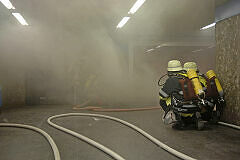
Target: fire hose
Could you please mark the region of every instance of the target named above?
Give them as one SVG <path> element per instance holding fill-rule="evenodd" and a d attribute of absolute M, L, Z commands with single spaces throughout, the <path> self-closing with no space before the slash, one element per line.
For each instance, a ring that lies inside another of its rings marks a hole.
<path fill-rule="evenodd" d="M 240 126 L 238 126 L 236 125 L 223 122 L 218 122 L 218 124 L 229 127 L 240 130 Z"/>
<path fill-rule="evenodd" d="M 54 156 L 55 160 L 61 160 L 59 151 L 57 146 L 52 138 L 44 131 L 40 129 L 33 126 L 21 124 L 5 123 L 0 123 L 0 127 L 7 127 L 22 128 L 31 130 L 39 133 L 44 136 L 50 145 L 54 154 Z"/>
<path fill-rule="evenodd" d="M 134 108 L 110 108 L 94 107 L 95 106 L 81 107 L 76 106 L 72 108 L 74 109 L 72 110 L 88 110 L 98 112 L 125 112 L 138 111 L 142 111 L 151 110 L 160 109 L 163 107 L 150 107 Z"/>
<path fill-rule="evenodd" d="M 117 108 L 105 108 L 92 106 L 82 107 L 75 106 L 74 108 L 73 106 L 73 110 L 85 110 L 97 112 L 125 112 L 138 111 L 153 110 L 157 109 L 161 109 L 161 107 L 151 107 L 135 108 L 119 108 L 121 109 Z M 224 122 L 218 122 L 219 125 L 221 125 L 232 128 L 240 130 L 240 126 L 234 125 L 235 124 L 231 124 Z"/>
<path fill-rule="evenodd" d="M 50 125 L 55 128 L 67 133 L 80 139 L 90 144 L 106 153 L 112 157 L 117 160 L 124 160 L 124 158 L 117 154 L 113 151 L 94 141 L 82 135 L 65 128 L 58 125 L 52 122 L 52 120 L 58 118 L 62 117 L 75 116 L 76 116 L 97 117 L 107 119 L 118 122 L 134 130 L 142 135 L 148 139 L 153 143 L 170 153 L 175 156 L 181 159 L 186 160 L 195 160 L 195 159 L 184 154 L 172 148 L 161 142 L 160 141 L 141 129 L 134 125 L 123 120 L 117 118 L 104 115 L 97 114 L 79 113 L 65 113 L 67 114 L 62 114 L 49 117 L 47 121 L 49 125 Z"/>

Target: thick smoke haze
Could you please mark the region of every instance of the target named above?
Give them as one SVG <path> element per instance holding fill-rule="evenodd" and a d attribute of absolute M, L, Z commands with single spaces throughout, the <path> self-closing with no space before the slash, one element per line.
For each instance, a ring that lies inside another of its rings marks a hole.
<path fill-rule="evenodd" d="M 199 63 L 204 72 L 209 66 L 214 67 L 214 49 L 209 50 L 205 49 L 201 53 L 193 54 L 191 48 L 185 51 L 179 51 L 183 49 L 167 50 L 168 49 L 155 51 L 153 54 L 146 54 L 145 52 L 149 45 L 133 45 L 134 60 L 129 59 L 129 44 L 138 40 L 138 36 L 133 36 L 125 30 L 118 31 L 114 28 L 118 21 L 113 22 L 107 12 L 110 11 L 113 17 L 121 12 L 117 7 L 113 8 L 111 4 L 91 0 L 91 1 L 58 1 L 29 1 L 25 0 L 21 3 L 13 1 L 16 6 L 23 12 L 30 25 L 26 27 L 20 26 L 12 16 L 2 7 L 0 9 L 5 15 L 0 25 L 0 84 L 3 90 L 3 101 L 6 106 L 11 105 L 58 104 L 80 104 L 89 99 L 92 105 L 109 105 L 113 106 L 132 105 L 157 105 L 158 101 L 158 90 L 157 81 L 160 76 L 166 72 L 167 62 L 172 59 L 179 59 L 183 62 L 190 61 L 195 61 Z M 129 65 L 133 65 L 133 72 L 129 71 Z M 202 9 L 209 2 L 205 1 L 201 7 Z M 204 57 L 209 54 L 213 55 L 208 57 L 207 62 Z M 124 7 L 119 4 L 118 7 Z"/>

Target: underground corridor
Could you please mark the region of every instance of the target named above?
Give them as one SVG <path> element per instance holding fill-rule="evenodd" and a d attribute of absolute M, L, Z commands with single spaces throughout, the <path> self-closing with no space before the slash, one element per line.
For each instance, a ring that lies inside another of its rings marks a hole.
<path fill-rule="evenodd" d="M 70 1 L 60 0 L 0 0 L 0 160 L 80 160 L 178 160 L 238 160 L 240 156 L 240 38 L 240 0 L 203 0 L 199 1 L 187 0 L 89 0 L 74 0 Z"/>

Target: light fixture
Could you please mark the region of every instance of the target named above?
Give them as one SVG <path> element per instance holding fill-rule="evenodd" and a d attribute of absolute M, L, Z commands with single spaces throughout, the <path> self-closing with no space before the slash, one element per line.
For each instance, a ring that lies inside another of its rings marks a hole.
<path fill-rule="evenodd" d="M 216 23 L 211 23 L 213 24 L 210 24 L 206 26 L 201 28 L 200 30 L 204 30 L 212 27 L 216 25 Z"/>
<path fill-rule="evenodd" d="M 117 26 L 117 28 L 121 28 L 127 23 L 130 18 L 131 17 L 124 17 L 119 23 Z"/>
<path fill-rule="evenodd" d="M 193 53 L 202 51 L 204 49 L 200 49 L 192 51 Z"/>
<path fill-rule="evenodd" d="M 216 45 L 211 45 L 207 48 L 214 48 L 215 46 Z"/>
<path fill-rule="evenodd" d="M 13 16 L 23 25 L 27 26 L 28 24 L 20 13 L 12 13 Z"/>
<path fill-rule="evenodd" d="M 146 51 L 146 53 L 149 52 L 155 51 L 153 50 L 155 49 L 150 49 Z"/>
<path fill-rule="evenodd" d="M 157 46 L 156 49 L 159 48 L 166 46 L 164 45 L 166 44 L 161 44 Z"/>
<path fill-rule="evenodd" d="M 131 14 L 133 14 L 144 4 L 145 0 L 137 0 L 133 6 L 128 13 Z"/>
<path fill-rule="evenodd" d="M 0 0 L 3 5 L 8 9 L 15 9 L 15 8 L 9 0 Z"/>

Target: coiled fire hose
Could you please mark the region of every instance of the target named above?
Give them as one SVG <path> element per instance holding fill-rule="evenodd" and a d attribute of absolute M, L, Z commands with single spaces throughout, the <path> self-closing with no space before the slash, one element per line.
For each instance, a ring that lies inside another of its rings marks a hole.
<path fill-rule="evenodd" d="M 175 150 L 172 148 L 161 142 L 160 141 L 141 129 L 134 125 L 123 120 L 117 118 L 104 115 L 97 114 L 79 113 L 65 113 L 67 114 L 62 114 L 49 117 L 47 121 L 49 125 L 62 131 L 72 135 L 90 144 L 106 153 L 112 157 L 117 160 L 124 160 L 124 158 L 123 158 L 114 152 L 100 144 L 82 135 L 65 128 L 58 125 L 54 124 L 51 120 L 62 117 L 74 116 L 78 116 L 95 117 L 103 118 L 118 122 L 136 131 L 141 134 L 155 144 L 173 155 L 181 159 L 186 160 L 195 160 L 195 159 L 184 154 Z"/>
<path fill-rule="evenodd" d="M 21 124 L 4 123 L 3 123 L 0 123 L 0 127 L 7 127 L 22 128 L 31 130 L 39 133 L 46 138 L 46 139 L 50 145 L 54 154 L 54 156 L 55 160 L 61 160 L 59 151 L 57 146 L 52 138 L 44 131 L 40 129 L 33 126 Z"/>

